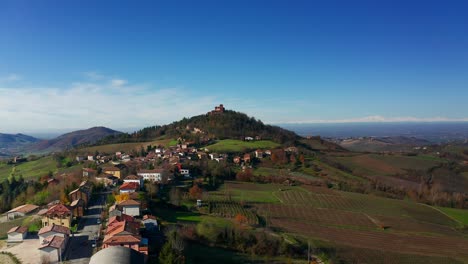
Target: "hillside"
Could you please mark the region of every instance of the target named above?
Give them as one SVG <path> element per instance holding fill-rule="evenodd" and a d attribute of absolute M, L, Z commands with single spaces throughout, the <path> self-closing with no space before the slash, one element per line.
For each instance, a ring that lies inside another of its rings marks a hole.
<path fill-rule="evenodd" d="M 97 143 L 102 145 L 106 144 L 155 140 L 159 138 L 174 138 L 176 139 L 180 137 L 195 142 L 200 142 L 209 139 L 244 139 L 245 137 L 260 138 L 263 140 L 270 140 L 274 142 L 282 144 L 288 143 L 292 144 L 301 138 L 291 131 L 281 128 L 277 126 L 267 125 L 260 121 L 243 113 L 230 110 L 226 110 L 221 113 L 210 113 L 180 120 L 167 125 L 148 127 L 131 134 L 124 134 L 108 137 Z"/>
<path fill-rule="evenodd" d="M 19 151 L 19 149 L 36 142 L 40 141 L 40 139 L 34 138 L 34 137 L 22 134 L 6 134 L 0 133 L 0 156 L 6 156 L 13 155 Z"/>
<path fill-rule="evenodd" d="M 0 133 L 0 149 L 3 148 L 14 148 L 39 141 L 41 140 L 34 137 L 22 134 L 6 134 Z"/>
<path fill-rule="evenodd" d="M 29 152 L 48 152 L 68 149 L 79 145 L 96 143 L 95 142 L 108 136 L 121 134 L 121 132 L 113 130 L 108 128 L 102 127 L 94 127 L 89 129 L 76 131 L 65 134 L 53 139 L 39 141 L 29 148 Z"/>

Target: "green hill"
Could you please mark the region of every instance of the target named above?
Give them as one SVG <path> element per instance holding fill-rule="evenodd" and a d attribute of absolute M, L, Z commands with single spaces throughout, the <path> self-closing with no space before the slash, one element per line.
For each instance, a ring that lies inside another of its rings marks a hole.
<path fill-rule="evenodd" d="M 160 138 L 183 138 L 195 142 L 205 141 L 209 139 L 233 139 L 242 140 L 247 137 L 260 138 L 263 140 L 269 140 L 281 144 L 292 144 L 301 138 L 298 135 L 291 131 L 275 126 L 265 124 L 261 121 L 242 113 L 230 110 L 227 110 L 221 113 L 200 115 L 189 118 L 185 118 L 181 120 L 167 125 L 148 127 L 131 134 L 126 133 L 107 137 L 97 143 L 99 145 L 128 142 L 149 141 Z"/>

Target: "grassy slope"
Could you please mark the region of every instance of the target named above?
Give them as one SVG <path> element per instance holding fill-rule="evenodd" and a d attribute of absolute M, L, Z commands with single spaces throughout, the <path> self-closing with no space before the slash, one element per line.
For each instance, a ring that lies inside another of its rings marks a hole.
<path fill-rule="evenodd" d="M 25 162 L 15 166 L 11 165 L 2 165 L 0 168 L 0 180 L 8 178 L 13 170 L 17 175 L 21 174 L 25 179 L 30 178 L 39 177 L 46 174 L 50 171 L 55 172 L 57 171 L 56 163 L 51 156 L 47 156 L 34 161 Z"/>
<path fill-rule="evenodd" d="M 49 173 L 50 171 L 54 173 L 65 173 L 81 169 L 83 165 L 80 164 L 70 167 L 57 168 L 57 164 L 51 156 L 47 156 L 34 161 L 25 162 L 15 166 L 14 165 L 0 164 L 0 181 L 8 178 L 13 170 L 16 175 L 22 175 L 26 179 L 35 178 L 40 177 Z"/>
<path fill-rule="evenodd" d="M 221 140 L 214 144 L 207 146 L 208 149 L 213 152 L 226 152 L 230 153 L 237 152 L 242 152 L 259 149 L 265 149 L 274 148 L 280 146 L 279 144 L 272 141 L 265 140 L 255 141 L 245 141 L 229 139 Z"/>
<path fill-rule="evenodd" d="M 459 209 L 442 207 L 437 207 L 437 208 L 452 218 L 460 222 L 464 225 L 468 226 L 468 210 Z"/>

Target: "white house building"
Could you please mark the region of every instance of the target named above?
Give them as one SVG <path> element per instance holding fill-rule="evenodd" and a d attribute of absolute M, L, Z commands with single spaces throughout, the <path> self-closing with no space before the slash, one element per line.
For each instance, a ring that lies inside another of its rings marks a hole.
<path fill-rule="evenodd" d="M 46 263 L 57 263 L 61 261 L 63 259 L 64 253 L 66 246 L 67 241 L 63 237 L 56 235 L 52 236 L 50 236 L 40 241 L 39 251 L 41 252 L 41 259 L 49 262 Z"/>
<path fill-rule="evenodd" d="M 120 211 L 124 214 L 126 214 L 132 216 L 139 216 L 140 214 L 140 203 L 137 201 L 133 200 L 129 199 L 131 200 L 125 200 L 118 204 L 119 209 L 121 209 Z"/>
<path fill-rule="evenodd" d="M 155 169 L 153 170 L 140 170 L 137 174 L 137 175 L 142 177 L 145 181 L 146 180 L 153 182 L 161 182 L 165 173 L 163 169 Z"/>
<path fill-rule="evenodd" d="M 131 182 L 138 183 L 140 187 L 143 187 L 144 181 L 143 177 L 141 176 L 134 175 L 131 175 L 127 176 L 124 180 L 124 182 L 129 182 L 129 183 Z"/>
<path fill-rule="evenodd" d="M 8 235 L 8 239 L 7 241 L 8 243 L 15 242 L 21 242 L 26 238 L 28 230 L 28 228 L 24 226 L 17 226 L 10 229 L 7 234 Z"/>

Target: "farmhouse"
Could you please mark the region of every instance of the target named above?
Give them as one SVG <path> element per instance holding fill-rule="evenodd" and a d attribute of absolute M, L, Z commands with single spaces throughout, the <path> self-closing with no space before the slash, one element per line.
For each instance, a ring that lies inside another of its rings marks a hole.
<path fill-rule="evenodd" d="M 91 188 L 88 182 L 86 181 L 85 181 L 80 184 L 79 188 L 76 189 L 69 193 L 69 199 L 72 201 L 79 200 L 77 199 L 82 199 L 85 205 L 85 207 L 87 206 L 89 199 L 91 195 Z"/>
<path fill-rule="evenodd" d="M 7 241 L 8 243 L 17 242 L 22 242 L 26 237 L 28 232 L 28 228 L 24 226 L 16 226 L 12 228 L 7 232 L 8 237 Z"/>
<path fill-rule="evenodd" d="M 63 237 L 67 241 L 70 235 L 70 229 L 64 226 L 53 224 L 51 225 L 42 227 L 39 231 L 38 234 L 40 240 L 46 239 L 47 237 L 54 236 L 58 236 Z"/>
<path fill-rule="evenodd" d="M 47 211 L 43 216 L 42 221 L 42 225 L 45 226 L 49 226 L 54 224 L 57 225 L 62 225 L 67 227 L 70 228 L 73 214 L 71 210 L 66 206 L 62 204 L 58 204 L 53 206 L 49 209 Z"/>
<path fill-rule="evenodd" d="M 140 203 L 137 201 L 131 199 L 129 200 L 125 200 L 118 204 L 118 207 L 123 214 L 126 214 L 132 216 L 139 216 L 140 214 Z"/>
<path fill-rule="evenodd" d="M 35 205 L 29 204 L 25 204 L 12 209 L 6 213 L 9 220 L 12 220 L 16 218 L 26 216 L 24 215 L 30 214 L 37 210 L 40 207 Z"/>
<path fill-rule="evenodd" d="M 131 175 L 127 176 L 124 180 L 124 182 L 133 182 L 138 184 L 142 187 L 143 187 L 144 181 L 143 177 L 141 176 L 134 175 Z"/>
<path fill-rule="evenodd" d="M 102 169 L 102 172 L 106 174 L 110 174 L 120 179 L 121 179 L 121 170 L 119 168 L 115 167 L 107 167 Z"/>
<path fill-rule="evenodd" d="M 124 182 L 124 184 L 123 185 L 119 187 L 119 190 L 120 194 L 127 193 L 133 193 L 139 190 L 140 186 L 139 187 L 139 183 L 133 182 Z"/>
<path fill-rule="evenodd" d="M 50 263 L 56 263 L 62 260 L 64 255 L 64 253 L 66 246 L 66 241 L 64 237 L 58 236 L 50 236 L 40 241 L 40 245 L 39 250 L 41 251 L 42 259 L 46 259 Z"/>

